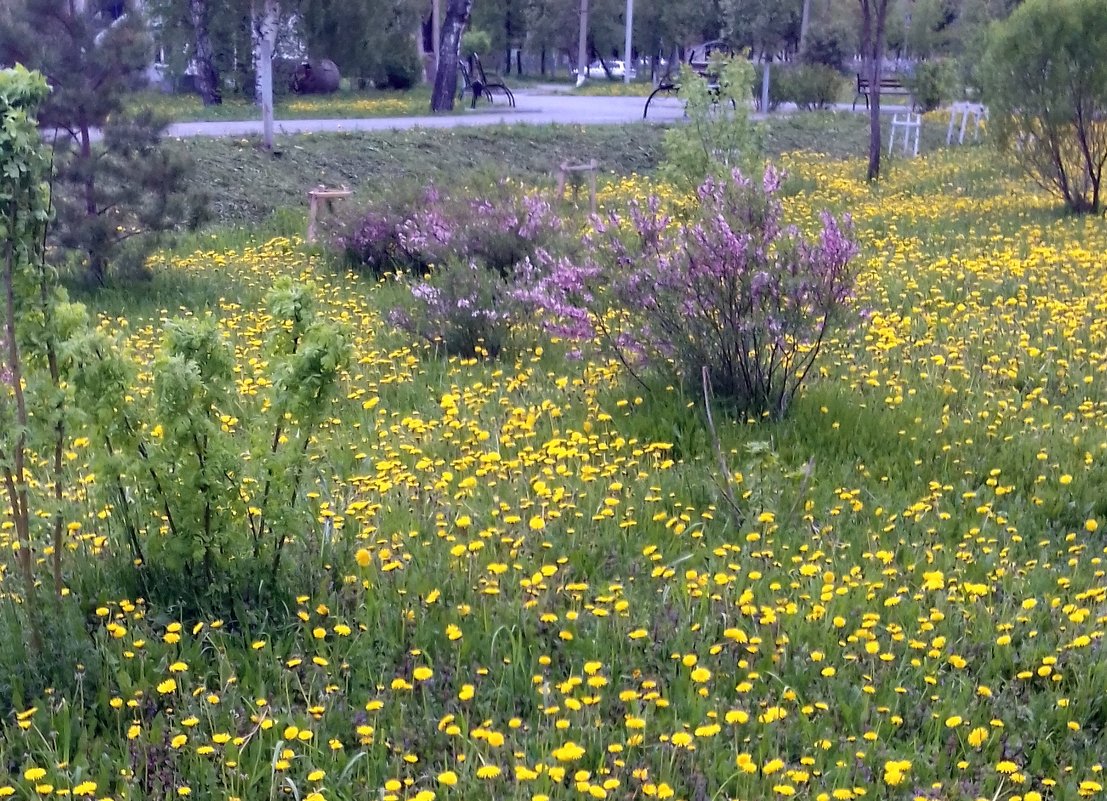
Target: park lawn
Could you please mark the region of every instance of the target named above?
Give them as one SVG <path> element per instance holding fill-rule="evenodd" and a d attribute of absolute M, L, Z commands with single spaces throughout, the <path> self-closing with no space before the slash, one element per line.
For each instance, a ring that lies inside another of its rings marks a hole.
<path fill-rule="evenodd" d="M 808 229 L 822 208 L 851 212 L 861 246 L 857 325 L 828 341 L 815 379 L 782 422 L 735 420 L 716 410 L 717 433 L 706 426 L 696 394 L 641 395 L 616 364 L 567 360 L 564 345 L 522 330 L 516 354 L 492 363 L 437 357 L 385 323 L 401 288 L 339 273 L 294 238 L 214 238 L 202 247 L 164 253 L 147 296 L 99 295 L 104 327 L 120 332 L 140 365 L 152 361 L 167 316 L 211 312 L 234 347 L 242 403 L 257 393 L 272 321 L 259 299 L 280 275 L 312 282 L 326 315 L 346 326 L 355 352 L 339 402 L 314 442 L 308 500 L 317 523 L 301 534 L 293 587 L 268 608 L 188 617 L 109 585 L 114 544 L 99 535 L 107 509 L 85 506 L 71 527 L 75 590 L 87 613 L 84 669 L 65 691 L 29 698 L 6 686 L 13 708 L 0 727 L 0 792 L 23 799 L 62 791 L 99 798 L 381 799 L 734 798 L 1068 799 L 1101 797 L 1107 738 L 1107 666 L 1100 653 L 1107 612 L 1103 562 L 1107 467 L 1107 226 L 1102 219 L 1060 217 L 1053 201 L 1007 174 L 991 150 L 970 147 L 887 164 L 884 182 L 868 186 L 861 161 L 785 153 L 788 218 Z M 600 191 L 605 208 L 654 190 L 677 209 L 687 199 L 645 175 L 614 179 Z M 740 520 L 720 502 L 724 483 L 742 500 Z M 82 444 L 74 443 L 71 464 L 88 483 Z M 15 645 L 0 662 L 10 671 Z"/>
<path fill-rule="evenodd" d="M 317 185 L 348 186 L 355 191 L 355 202 L 366 202 L 430 183 L 453 186 L 506 177 L 552 187 L 560 163 L 596 161 L 607 177 L 653 173 L 660 162 L 666 126 L 633 124 L 618 126 L 499 125 L 468 128 L 278 136 L 275 155 L 262 151 L 256 138 L 193 138 L 172 140 L 172 145 L 191 159 L 195 168 L 191 177 L 192 188 L 209 194 L 215 222 L 222 225 L 258 225 L 278 213 L 302 214 L 307 204 L 307 191 Z M 774 116 L 757 124 L 765 153 L 774 158 L 791 151 L 816 151 L 836 160 L 862 154 L 867 150 L 868 120 L 863 115 L 826 112 L 806 112 Z M 937 119 L 923 129 L 923 150 L 933 150 L 944 140 L 945 123 Z"/>

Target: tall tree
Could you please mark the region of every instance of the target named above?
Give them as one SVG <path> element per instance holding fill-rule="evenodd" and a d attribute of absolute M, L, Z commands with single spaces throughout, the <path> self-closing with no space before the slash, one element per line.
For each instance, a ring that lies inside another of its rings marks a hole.
<path fill-rule="evenodd" d="M 222 101 L 220 78 L 216 65 L 210 30 L 210 9 L 209 0 L 188 0 L 189 19 L 193 30 L 193 47 L 192 52 L 196 70 L 196 86 L 205 105 L 220 105 Z"/>
<path fill-rule="evenodd" d="M 458 60 L 460 56 L 461 36 L 468 23 L 474 0 L 448 0 L 440 38 L 441 48 L 431 102 L 431 112 L 441 112 L 453 110 L 457 86 Z"/>
<path fill-rule="evenodd" d="M 577 54 L 577 86 L 582 86 L 587 76 L 588 58 L 589 7 L 589 0 L 580 0 L 578 43 Z"/>
<path fill-rule="evenodd" d="M 425 14 L 431 4 L 414 0 L 285 0 L 285 9 L 295 14 L 307 53 L 313 59 L 329 59 L 337 65 L 342 74 L 361 86 L 371 82 L 378 87 L 406 88 L 396 70 L 417 61 L 416 44 L 411 35 L 419 26 L 421 14 Z M 411 79 L 418 79 L 417 69 Z"/>
<path fill-rule="evenodd" d="M 762 54 L 782 49 L 796 49 L 799 41 L 802 11 L 800 0 L 728 0 L 725 7 L 728 37 L 736 47 L 748 47 Z"/>
<path fill-rule="evenodd" d="M 153 52 L 147 25 L 129 1 L 122 16 L 116 20 L 94 8 L 80 8 L 70 0 L 14 0 L 6 24 L 0 27 L 0 62 L 22 63 L 45 74 L 53 90 L 39 111 L 39 124 L 58 133 L 55 244 L 82 254 L 91 283 L 103 283 L 109 266 L 126 257 L 139 267 L 159 234 L 188 221 L 199 222 L 199 206 L 183 192 L 186 164 L 161 146 L 165 124 L 148 113 L 131 116 L 123 104 L 128 93 L 142 84 Z"/>
<path fill-rule="evenodd" d="M 263 147 L 267 150 L 273 150 L 273 131 L 274 121 L 273 98 L 273 59 L 275 52 L 281 10 L 279 0 L 261 0 L 261 11 L 257 10 L 256 4 L 252 5 L 252 26 L 255 67 L 255 96 L 261 110 L 263 126 Z"/>
<path fill-rule="evenodd" d="M 885 46 L 885 36 L 890 0 L 858 0 L 861 12 L 861 51 L 869 81 L 870 117 L 869 159 L 866 179 L 873 182 L 879 178 L 882 146 L 880 114 L 880 82 Z"/>

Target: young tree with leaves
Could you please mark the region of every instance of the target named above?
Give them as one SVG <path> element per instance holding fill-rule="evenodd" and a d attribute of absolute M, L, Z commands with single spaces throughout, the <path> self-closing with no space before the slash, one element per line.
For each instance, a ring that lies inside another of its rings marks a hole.
<path fill-rule="evenodd" d="M 160 234 L 187 223 L 199 223 L 203 205 L 183 192 L 187 163 L 161 146 L 165 123 L 148 113 L 130 115 L 124 105 L 127 94 L 142 85 L 153 48 L 144 19 L 128 4 L 126 13 L 115 21 L 91 8 L 81 10 L 67 0 L 16 0 L 9 10 L 9 24 L 0 27 L 0 61 L 24 64 L 45 74 L 52 90 L 39 111 L 39 125 L 54 130 L 57 147 L 55 170 L 57 221 L 54 241 L 70 252 L 80 254 L 89 282 L 102 285 L 111 266 L 125 259 L 134 267 L 140 267 Z"/>
<path fill-rule="evenodd" d="M 83 305 L 69 303 L 46 259 L 46 229 L 51 217 L 50 152 L 39 135 L 34 116 L 49 92 L 46 79 L 21 67 L 0 71 L 0 289 L 0 505 L 13 525 L 13 549 L 22 592 L 22 601 L 31 657 L 43 657 L 43 628 L 57 620 L 56 609 L 45 610 L 39 587 L 37 553 L 49 553 L 54 597 L 61 600 L 67 593 L 63 571 L 66 502 L 65 454 L 70 434 L 69 382 L 74 364 L 69 344 L 90 328 Z"/>
<path fill-rule="evenodd" d="M 986 92 L 997 140 L 1036 182 L 1062 199 L 1068 211 L 1077 214 L 1099 214 L 1107 203 L 1107 62 L 1103 59 L 1107 43 L 1107 8 L 1102 0 L 1028 0 L 1005 21 L 993 25 L 982 68 Z"/>

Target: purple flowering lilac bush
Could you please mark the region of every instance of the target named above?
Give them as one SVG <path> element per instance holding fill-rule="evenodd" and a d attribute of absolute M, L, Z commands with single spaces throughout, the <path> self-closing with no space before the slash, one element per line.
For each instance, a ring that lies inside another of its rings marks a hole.
<path fill-rule="evenodd" d="M 454 260 L 430 274 L 424 280 L 410 283 L 411 303 L 393 308 L 387 316 L 392 325 L 429 343 L 436 352 L 466 358 L 495 358 L 506 347 L 512 332 L 512 324 L 517 318 L 518 303 L 513 300 L 508 281 L 496 271 L 487 268 L 474 261 L 464 262 Z"/>
<path fill-rule="evenodd" d="M 749 415 L 783 416 L 809 373 L 826 336 L 847 314 L 855 281 L 852 261 L 857 251 L 848 217 L 839 220 L 824 212 L 817 233 L 810 238 L 783 222 L 779 191 L 781 175 L 770 167 L 757 184 L 734 171 L 728 179 L 707 178 L 698 189 L 698 211 L 687 221 L 675 221 L 663 213 L 658 197 L 631 203 L 625 215 L 614 213 L 593 220 L 594 233 L 585 239 L 585 257 L 578 259 L 562 258 L 541 249 L 519 272 L 514 298 L 535 309 L 550 334 L 599 347 L 620 359 L 641 382 L 647 374 L 669 374 L 690 388 L 699 389 L 706 373 L 713 395 Z"/>
<path fill-rule="evenodd" d="M 533 255 L 537 247 L 547 246 L 563 234 L 562 220 L 539 194 L 523 192 L 507 181 L 473 192 L 447 197 L 435 186 L 427 187 L 419 196 L 398 204 L 371 208 L 346 228 L 336 241 L 337 249 L 345 254 L 347 263 L 351 268 L 378 276 L 388 273 L 411 272 L 419 275 L 450 260 L 475 261 L 508 277 L 515 265 Z"/>
<path fill-rule="evenodd" d="M 419 200 L 400 210 L 372 209 L 338 242 L 354 266 L 378 276 L 392 272 L 410 287 L 410 300 L 388 313 L 391 324 L 432 344 L 436 352 L 465 357 L 495 358 L 508 343 L 519 306 L 511 291 L 518 267 L 547 247 L 559 252 L 566 250 L 563 223 L 546 198 L 535 192 L 525 192 L 505 181 L 476 195 L 456 195 L 449 199 L 432 186 L 425 190 Z"/>

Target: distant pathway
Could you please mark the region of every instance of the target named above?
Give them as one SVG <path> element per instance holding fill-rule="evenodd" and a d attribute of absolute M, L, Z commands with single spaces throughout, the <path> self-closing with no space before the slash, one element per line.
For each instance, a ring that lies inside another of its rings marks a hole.
<path fill-rule="evenodd" d="M 278 135 L 299 133 L 398 130 L 416 128 L 448 128 L 505 124 L 621 124 L 641 122 L 645 97 L 598 97 L 550 94 L 522 89 L 515 92 L 517 107 L 512 110 L 500 95 L 494 105 L 482 100 L 475 110 L 437 116 L 364 118 L 360 119 L 275 120 L 275 130 Z M 174 137 L 261 135 L 261 119 L 246 121 L 197 122 L 177 123 L 170 125 L 167 134 Z M 651 103 L 648 123 L 672 122 L 683 118 L 683 104 L 677 98 L 660 96 Z"/>
<path fill-rule="evenodd" d="M 437 129 L 508 124 L 614 125 L 643 122 L 644 97 L 581 96 L 563 93 L 561 87 L 540 85 L 514 90 L 517 107 L 512 110 L 500 94 L 492 105 L 482 99 L 475 110 L 470 110 L 467 102 L 458 105 L 464 110 L 456 114 L 348 119 L 317 119 L 275 120 L 276 135 L 362 131 L 403 130 L 417 128 Z M 167 132 L 170 137 L 226 136 L 239 137 L 260 135 L 263 128 L 259 119 L 242 121 L 186 122 L 170 124 Z M 651 102 L 648 123 L 669 123 L 683 119 L 683 102 L 674 96 L 659 95 Z M 852 110 L 851 104 L 836 104 L 833 110 L 866 113 L 864 106 Z M 890 113 L 907 109 L 896 105 L 883 105 L 882 110 Z M 775 114 L 784 114 L 794 111 L 794 106 L 786 104 Z M 764 119 L 766 115 L 755 113 L 753 119 Z"/>

